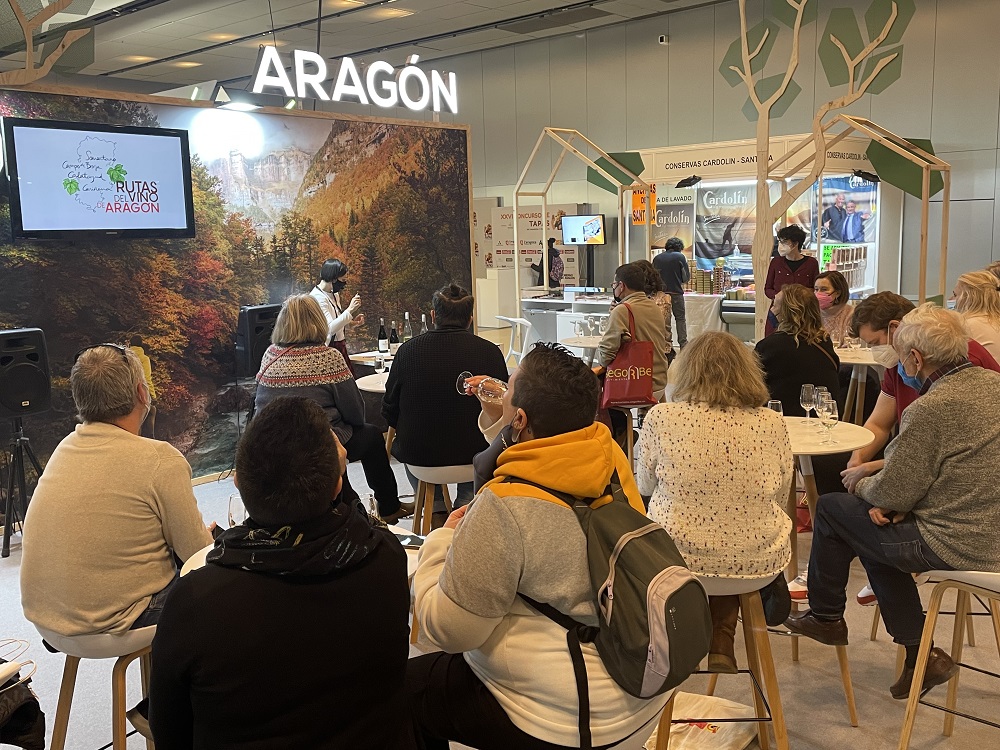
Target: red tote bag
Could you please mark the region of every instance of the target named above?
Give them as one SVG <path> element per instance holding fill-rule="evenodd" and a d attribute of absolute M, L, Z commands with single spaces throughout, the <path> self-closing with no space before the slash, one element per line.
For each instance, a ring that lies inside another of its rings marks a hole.
<path fill-rule="evenodd" d="M 653 397 L 653 370 L 654 348 L 652 341 L 636 341 L 634 317 L 629 305 L 625 304 L 629 317 L 629 330 L 627 336 L 623 333 L 620 347 L 613 362 L 608 366 L 605 377 L 601 408 L 627 408 L 649 406 L 658 403 Z"/>

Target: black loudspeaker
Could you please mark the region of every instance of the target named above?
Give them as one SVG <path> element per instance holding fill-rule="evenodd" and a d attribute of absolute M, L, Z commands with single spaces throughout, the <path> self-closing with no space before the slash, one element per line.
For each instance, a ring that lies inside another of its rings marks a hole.
<path fill-rule="evenodd" d="M 263 355 L 269 345 L 272 332 L 282 304 L 268 304 L 255 306 L 245 306 L 240 309 L 238 320 L 236 338 L 236 352 L 237 374 L 240 377 L 254 376 L 258 372 Z"/>
<path fill-rule="evenodd" d="M 17 418 L 46 411 L 51 407 L 51 384 L 44 333 L 37 327 L 0 331 L 0 419 Z"/>

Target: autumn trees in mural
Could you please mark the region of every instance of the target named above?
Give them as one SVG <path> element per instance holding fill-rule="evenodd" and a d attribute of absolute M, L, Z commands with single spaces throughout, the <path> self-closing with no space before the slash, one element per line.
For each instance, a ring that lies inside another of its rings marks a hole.
<path fill-rule="evenodd" d="M 96 341 L 124 341 L 140 333 L 152 360 L 158 399 L 157 437 L 170 440 L 189 456 L 197 474 L 226 467 L 198 464 L 199 444 L 213 415 L 233 409 L 232 400 L 219 397 L 235 377 L 234 338 L 239 306 L 282 300 L 287 294 L 310 289 L 324 259 L 339 256 L 350 266 L 349 291 L 362 293 L 369 321 L 427 310 L 432 290 L 451 280 L 471 284 L 466 131 L 363 122 L 321 121 L 330 131 L 323 146 L 310 158 L 308 169 L 280 216 L 266 216 L 253 206 L 232 205 L 222 182 L 192 147 L 192 179 L 197 237 L 183 240 L 103 239 L 14 243 L 11 239 L 7 185 L 0 187 L 0 328 L 36 326 L 45 330 L 54 385 L 53 410 L 25 421 L 38 453 L 45 455 L 74 425 L 68 377 L 75 351 Z M 7 91 L 0 93 L 0 115 L 157 127 L 157 112 L 169 108 L 112 100 L 85 99 Z M 374 330 L 354 331 L 355 349 L 374 344 Z M 224 441 L 235 444 L 236 431 L 223 425 Z"/>

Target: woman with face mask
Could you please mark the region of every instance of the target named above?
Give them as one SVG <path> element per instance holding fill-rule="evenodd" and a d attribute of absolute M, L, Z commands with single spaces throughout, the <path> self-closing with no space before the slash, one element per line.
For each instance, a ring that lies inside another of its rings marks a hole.
<path fill-rule="evenodd" d="M 849 334 L 849 330 L 853 314 L 853 306 L 849 303 L 850 293 L 846 278 L 839 271 L 829 271 L 818 275 L 813 285 L 814 292 L 820 307 L 823 326 L 835 344 L 839 346 Z"/>
<path fill-rule="evenodd" d="M 357 310 L 361 307 L 361 295 L 355 294 L 346 308 L 342 304 L 340 294 L 346 285 L 344 279 L 348 272 L 348 266 L 338 259 L 327 259 L 321 269 L 321 280 L 309 294 L 319 303 L 328 324 L 328 346 L 338 349 L 353 373 L 346 343 L 346 328 L 350 323 L 364 324 L 364 314 L 356 315 Z"/>
<path fill-rule="evenodd" d="M 767 297 L 773 301 L 777 293 L 787 284 L 799 284 L 811 289 L 819 273 L 819 265 L 814 257 L 804 256 L 801 251 L 807 238 L 805 231 L 797 225 L 781 228 L 777 233 L 779 255 L 771 260 L 768 270 L 764 290 Z M 764 336 L 769 336 L 777 329 L 778 323 L 772 308 L 768 313 Z"/>

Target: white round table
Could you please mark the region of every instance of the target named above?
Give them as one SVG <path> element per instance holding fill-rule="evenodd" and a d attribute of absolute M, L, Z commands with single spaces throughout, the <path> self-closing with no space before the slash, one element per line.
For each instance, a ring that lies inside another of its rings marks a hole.
<path fill-rule="evenodd" d="M 598 348 L 602 340 L 603 336 L 579 336 L 563 339 L 558 342 L 566 347 L 584 349 L 583 357 L 586 361 L 588 366 L 592 366 Z"/>
<path fill-rule="evenodd" d="M 375 351 L 367 351 L 349 355 L 350 360 L 355 363 L 371 366 L 373 366 L 377 356 L 381 355 L 386 363 L 393 361 L 393 356 L 388 353 L 382 353 Z"/>
<path fill-rule="evenodd" d="M 828 455 L 853 451 L 868 445 L 875 440 L 875 434 L 863 427 L 847 422 L 838 422 L 831 430 L 832 439 L 838 441 L 833 444 L 825 444 L 827 429 L 820 432 L 817 428 L 819 420 L 800 417 L 785 417 L 784 421 L 789 435 L 792 451 L 804 482 L 810 517 L 814 519 L 818 495 L 811 456 Z M 792 554 L 786 573 L 787 580 L 793 580 L 798 574 L 797 535 L 797 522 L 796 518 L 797 496 L 795 483 L 793 478 L 787 505 L 787 511 L 792 520 L 791 540 Z"/>
<path fill-rule="evenodd" d="M 215 547 L 214 543 L 199 550 L 188 559 L 181 568 L 180 575 L 182 577 L 193 571 L 201 568 L 205 566 L 207 562 L 207 555 Z M 407 575 L 408 579 L 412 578 L 417 567 L 418 550 L 412 549 L 405 549 L 407 557 Z M 394 533 L 404 535 L 412 535 L 412 532 L 400 526 L 392 525 L 388 529 Z"/>
<path fill-rule="evenodd" d="M 843 417 L 848 420 L 860 426 L 864 421 L 864 409 L 868 368 L 879 364 L 874 360 L 870 349 L 837 349 L 836 352 L 842 364 L 852 365 L 852 374 L 846 398 Z"/>
<path fill-rule="evenodd" d="M 356 380 L 358 388 L 363 391 L 374 393 L 384 394 L 386 390 L 386 382 L 389 374 L 388 371 L 384 373 L 378 373 L 361 377 Z"/>

